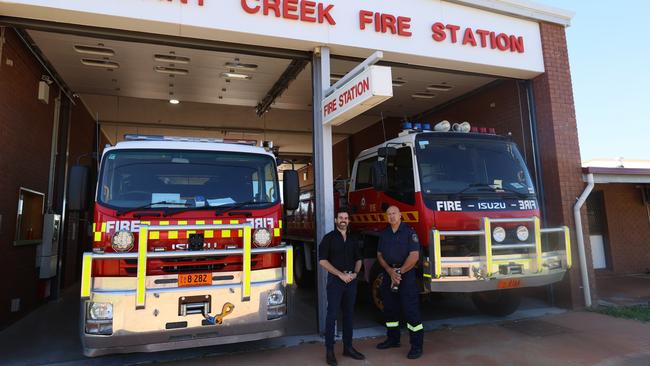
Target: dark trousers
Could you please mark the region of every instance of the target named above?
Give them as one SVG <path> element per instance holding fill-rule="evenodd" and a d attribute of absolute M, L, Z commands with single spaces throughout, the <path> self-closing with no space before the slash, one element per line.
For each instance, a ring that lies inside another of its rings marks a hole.
<path fill-rule="evenodd" d="M 344 347 L 348 348 L 352 346 L 353 324 L 353 315 L 357 289 L 357 281 L 356 279 L 348 284 L 346 284 L 338 278 L 331 275 L 328 276 L 327 291 L 327 311 L 325 329 L 325 342 L 327 350 L 333 350 L 334 347 L 335 325 L 340 309 L 342 309 L 343 331 L 343 341 Z"/>
<path fill-rule="evenodd" d="M 415 271 L 410 271 L 402 275 L 402 280 L 400 283 L 398 292 L 392 292 L 390 288 L 391 283 L 390 276 L 386 273 L 384 273 L 382 284 L 380 288 L 384 309 L 384 314 L 387 330 L 387 335 L 389 340 L 396 343 L 400 341 L 400 333 L 399 326 L 400 316 L 402 311 L 407 322 L 407 327 L 409 331 L 411 346 L 421 348 L 423 344 L 423 327 L 421 321 L 419 298 L 419 289 L 418 291 L 415 275 Z"/>

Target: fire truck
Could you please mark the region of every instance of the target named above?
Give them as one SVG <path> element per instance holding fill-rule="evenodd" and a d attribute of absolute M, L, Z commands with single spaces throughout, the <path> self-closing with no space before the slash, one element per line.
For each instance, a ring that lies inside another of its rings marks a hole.
<path fill-rule="evenodd" d="M 81 286 L 81 335 L 85 356 L 96 356 L 111 353 L 154 351 L 240 342 L 280 336 L 286 329 L 293 278 L 293 249 L 282 242 L 282 213 L 276 157 L 267 149 L 250 145 L 245 142 L 135 135 L 126 135 L 124 141 L 103 150 L 95 197 L 92 241 L 92 251 L 83 254 Z M 283 171 L 283 199 L 287 209 L 296 208 L 298 200 L 298 181 L 296 171 Z M 86 173 L 71 173 L 73 181 Z M 71 202 L 84 201 L 82 196 L 71 198 Z"/>
<path fill-rule="evenodd" d="M 420 262 L 416 268 L 422 293 L 469 293 L 476 307 L 484 313 L 497 316 L 508 315 L 517 309 L 521 300 L 517 288 L 542 286 L 560 281 L 571 266 L 570 239 L 568 227 L 542 228 L 537 194 L 524 161 L 515 142 L 510 137 L 497 135 L 493 129 L 472 127 L 466 122 L 452 125 L 447 121 L 441 121 L 432 130 L 428 124 L 405 124 L 405 130 L 395 138 L 361 152 L 354 162 L 350 183 L 335 185 L 335 205 L 346 204 L 351 213 L 350 229 L 362 238 L 364 257 L 364 278 L 370 285 L 371 296 L 377 308 L 383 307 L 378 289 L 384 274 L 376 260 L 379 233 L 387 226 L 386 209 L 393 205 L 400 209 L 403 221 L 416 229 L 421 245 Z M 313 201 L 310 186 L 302 191 L 299 208 L 288 215 L 288 238 L 296 249 L 295 264 L 296 279 L 299 285 L 308 284 L 315 268 L 315 244 L 303 233 L 310 228 Z"/>

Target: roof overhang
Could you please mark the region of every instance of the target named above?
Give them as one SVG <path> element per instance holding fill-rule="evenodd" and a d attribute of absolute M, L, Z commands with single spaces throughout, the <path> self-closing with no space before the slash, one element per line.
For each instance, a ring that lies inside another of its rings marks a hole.
<path fill-rule="evenodd" d="M 594 179 L 594 183 L 598 184 L 615 183 L 646 184 L 650 184 L 650 169 L 617 168 L 587 167 L 583 169 L 583 181 L 587 182 L 587 175 L 592 174 Z"/>
<path fill-rule="evenodd" d="M 548 22 L 562 25 L 566 27 L 570 26 L 570 24 L 575 12 L 549 6 L 538 4 L 524 0 L 448 0 L 446 1 L 503 14 L 531 20 Z"/>

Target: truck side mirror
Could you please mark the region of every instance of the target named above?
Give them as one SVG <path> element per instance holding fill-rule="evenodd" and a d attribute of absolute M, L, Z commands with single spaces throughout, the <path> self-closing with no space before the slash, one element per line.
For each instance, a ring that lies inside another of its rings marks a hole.
<path fill-rule="evenodd" d="M 374 162 L 372 166 L 371 179 L 371 183 L 375 190 L 380 191 L 385 191 L 387 188 L 387 178 L 386 165 L 385 161 L 378 161 Z"/>
<path fill-rule="evenodd" d="M 300 193 L 299 184 L 298 174 L 296 170 L 283 170 L 283 196 L 284 206 L 286 210 L 294 210 L 298 208 L 299 204 L 299 197 Z"/>
<path fill-rule="evenodd" d="M 378 149 L 378 156 L 384 158 L 397 156 L 397 149 L 394 147 L 381 147 L 379 148 Z"/>
<path fill-rule="evenodd" d="M 69 181 L 67 195 L 67 203 L 68 209 L 76 211 L 85 211 L 88 207 L 88 202 L 87 202 L 89 179 L 90 173 L 88 167 L 83 165 L 74 165 L 70 168 L 69 177 Z"/>

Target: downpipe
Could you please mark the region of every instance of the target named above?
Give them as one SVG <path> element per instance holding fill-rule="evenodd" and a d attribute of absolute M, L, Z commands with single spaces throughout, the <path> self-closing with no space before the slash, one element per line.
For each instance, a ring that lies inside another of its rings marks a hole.
<path fill-rule="evenodd" d="M 587 174 L 587 185 L 574 206 L 573 212 L 574 214 L 575 229 L 577 241 L 579 258 L 583 292 L 586 307 L 591 307 L 592 303 L 588 272 L 586 255 L 583 232 L 582 221 L 580 212 L 582 207 L 594 186 L 594 179 L 593 174 Z"/>

